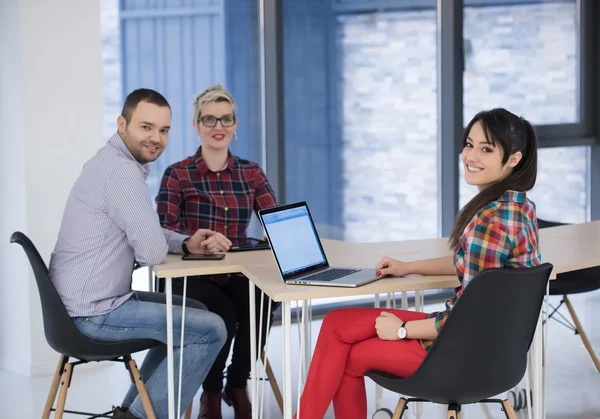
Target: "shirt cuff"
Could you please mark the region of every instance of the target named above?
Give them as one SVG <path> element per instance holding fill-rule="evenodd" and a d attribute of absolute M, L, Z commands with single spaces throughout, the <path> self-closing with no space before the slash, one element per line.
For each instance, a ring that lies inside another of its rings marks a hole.
<path fill-rule="evenodd" d="M 168 245 L 168 252 L 175 254 L 183 254 L 182 244 L 183 240 L 189 237 L 189 236 L 165 229 L 164 228 L 165 235 Z"/>
<path fill-rule="evenodd" d="M 439 334 L 445 323 L 449 314 L 449 311 L 443 311 L 435 314 L 435 326 L 438 333 Z"/>

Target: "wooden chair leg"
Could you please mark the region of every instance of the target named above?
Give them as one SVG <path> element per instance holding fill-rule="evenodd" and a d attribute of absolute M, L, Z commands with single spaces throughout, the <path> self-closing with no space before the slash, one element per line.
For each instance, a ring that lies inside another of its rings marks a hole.
<path fill-rule="evenodd" d="M 61 377 L 63 369 L 69 358 L 61 354 L 48 395 L 45 407 L 42 415 L 42 419 L 49 419 L 51 412 L 53 406 L 58 392 Z"/>
<path fill-rule="evenodd" d="M 400 419 L 402 418 L 406 408 L 407 403 L 407 399 L 401 397 L 397 405 L 393 415 L 392 419 Z"/>
<path fill-rule="evenodd" d="M 508 400 L 504 400 L 502 403 L 503 408 L 507 419 L 517 419 L 515 412 L 511 404 Z"/>
<path fill-rule="evenodd" d="M 452 404 L 448 406 L 448 419 L 459 419 L 460 417 L 460 405 L 454 404 Z"/>
<path fill-rule="evenodd" d="M 192 401 L 186 410 L 185 413 L 184 419 L 191 419 L 192 409 L 193 405 L 193 401 Z"/>
<path fill-rule="evenodd" d="M 586 349 L 588 352 L 598 372 L 600 373 L 600 361 L 595 353 L 593 348 L 578 318 L 568 297 L 566 295 L 562 297 L 572 318 L 578 333 L 580 336 Z"/>
<path fill-rule="evenodd" d="M 135 360 L 131 359 L 128 361 L 129 369 L 135 380 L 135 384 L 138 391 L 139 396 L 142 402 L 146 415 L 148 419 L 157 419 L 155 414 L 150 400 L 140 374 Z"/>
<path fill-rule="evenodd" d="M 261 353 L 261 359 L 265 367 L 266 374 L 268 379 L 277 402 L 283 415 L 284 409 L 283 402 L 283 398 L 278 385 L 270 364 L 268 360 L 264 351 L 264 349 Z"/>
<path fill-rule="evenodd" d="M 55 415 L 55 419 L 62 419 L 64 412 L 67 395 L 70 383 L 71 375 L 73 367 L 71 363 L 67 363 L 63 368 L 60 383 L 60 391 L 56 410 Z"/>

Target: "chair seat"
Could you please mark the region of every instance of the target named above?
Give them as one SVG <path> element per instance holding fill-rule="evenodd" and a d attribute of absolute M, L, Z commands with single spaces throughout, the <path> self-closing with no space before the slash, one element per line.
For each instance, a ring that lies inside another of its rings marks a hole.
<path fill-rule="evenodd" d="M 550 295 L 567 295 L 588 292 L 600 289 L 600 268 L 589 268 L 557 275 L 557 278 L 549 282 L 549 291 Z"/>
<path fill-rule="evenodd" d="M 506 389 L 491 390 L 491 386 L 486 389 L 470 393 L 465 391 L 465 386 L 460 377 L 454 377 L 451 381 L 444 383 L 439 381 L 435 382 L 430 380 L 426 377 L 421 376 L 417 373 L 405 378 L 398 377 L 388 373 L 376 371 L 372 371 L 364 374 L 382 387 L 393 392 L 407 396 L 426 400 L 435 403 L 448 405 L 453 404 L 464 405 L 478 402 L 495 396 Z M 440 378 L 445 374 L 440 374 Z"/>
<path fill-rule="evenodd" d="M 104 341 L 90 340 L 90 345 L 84 348 L 80 346 L 75 348 L 64 347 L 59 350 L 62 354 L 70 357 L 85 361 L 102 361 L 111 360 L 123 356 L 146 350 L 162 344 L 160 341 L 148 339 L 141 339 L 137 340 L 133 340 L 117 342 L 108 342 Z"/>

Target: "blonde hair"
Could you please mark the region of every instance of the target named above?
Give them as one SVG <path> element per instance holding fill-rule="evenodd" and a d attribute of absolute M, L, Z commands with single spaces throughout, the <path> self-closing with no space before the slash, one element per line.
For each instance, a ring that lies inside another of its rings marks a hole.
<path fill-rule="evenodd" d="M 194 101 L 194 121 L 197 122 L 201 115 L 201 110 L 203 106 L 209 103 L 222 102 L 228 102 L 231 104 L 234 117 L 236 114 L 236 105 L 235 101 L 230 93 L 219 84 L 215 85 L 206 89 L 201 93 L 197 95 Z"/>

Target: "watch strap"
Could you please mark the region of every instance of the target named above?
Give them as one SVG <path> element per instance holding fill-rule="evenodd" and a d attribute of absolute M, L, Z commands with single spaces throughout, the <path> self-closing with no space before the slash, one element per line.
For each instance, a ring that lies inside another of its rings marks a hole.
<path fill-rule="evenodd" d="M 187 255 L 191 254 L 190 253 L 189 250 L 187 246 L 187 242 L 189 241 L 190 237 L 188 237 L 183 240 L 181 245 L 183 253 Z"/>

